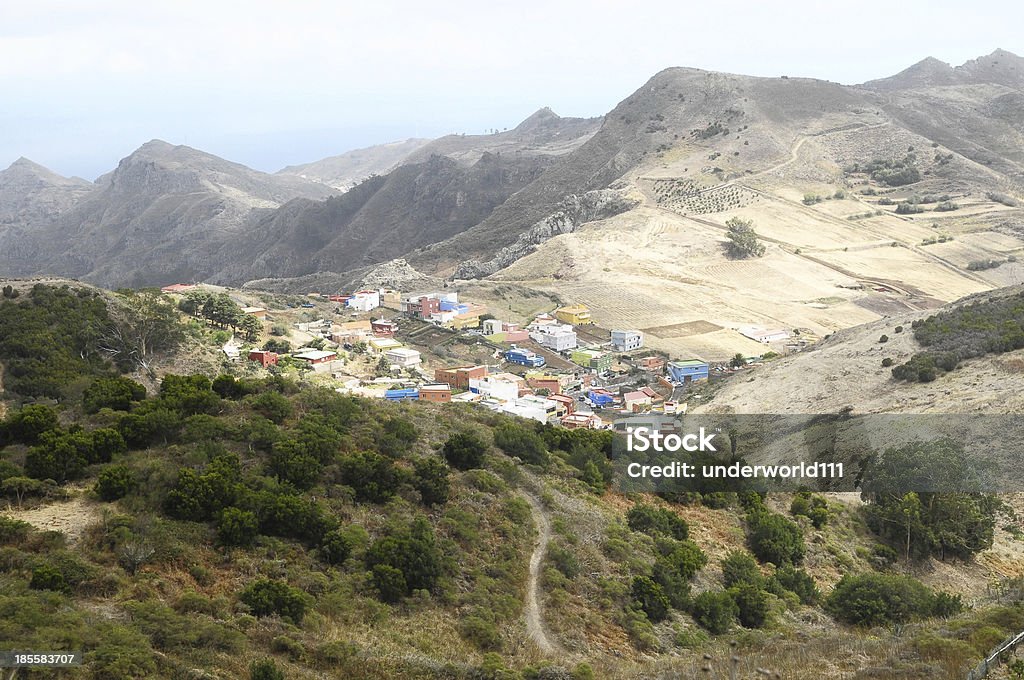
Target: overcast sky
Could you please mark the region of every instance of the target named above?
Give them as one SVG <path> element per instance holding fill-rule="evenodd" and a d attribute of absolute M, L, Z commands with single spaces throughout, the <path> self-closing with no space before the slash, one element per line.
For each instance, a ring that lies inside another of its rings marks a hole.
<path fill-rule="evenodd" d="M 389 140 L 511 127 L 543 105 L 565 116 L 601 116 L 664 67 L 683 66 L 767 76 L 789 74 L 853 83 L 890 75 L 929 55 L 956 65 L 1000 47 L 1024 55 L 1024 2 L 929 1 L 832 3 L 798 0 L 720 3 L 649 0 L 639 3 L 600 0 L 377 2 L 291 0 L 230 2 L 179 0 L 1 0 L 0 19 L 0 168 L 23 155 L 63 174 L 95 178 L 152 137 L 192 146 L 267 171 Z"/>

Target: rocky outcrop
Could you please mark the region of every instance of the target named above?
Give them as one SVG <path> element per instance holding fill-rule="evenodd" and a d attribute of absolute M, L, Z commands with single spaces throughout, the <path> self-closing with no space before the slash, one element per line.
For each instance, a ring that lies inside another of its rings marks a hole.
<path fill-rule="evenodd" d="M 583 224 L 612 217 L 635 207 L 639 201 L 623 196 L 620 192 L 608 189 L 588 191 L 581 195 L 570 195 L 561 202 L 560 209 L 538 222 L 518 237 L 514 243 L 501 249 L 493 258 L 485 262 L 470 260 L 463 263 L 455 270 L 454 278 L 468 279 L 481 278 L 491 275 L 531 253 L 541 244 L 558 235 L 572 233 Z"/>

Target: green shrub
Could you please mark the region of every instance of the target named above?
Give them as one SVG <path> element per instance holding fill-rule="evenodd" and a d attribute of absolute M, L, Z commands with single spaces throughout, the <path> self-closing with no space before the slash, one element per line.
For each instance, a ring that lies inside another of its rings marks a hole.
<path fill-rule="evenodd" d="M 494 443 L 508 455 L 517 457 L 527 463 L 544 466 L 549 462 L 549 454 L 544 441 L 532 428 L 509 421 L 506 421 L 498 425 L 494 430 Z"/>
<path fill-rule="evenodd" d="M 65 592 L 69 591 L 69 587 L 65 580 L 63 573 L 56 566 L 48 564 L 44 564 L 33 569 L 29 586 L 32 590 L 47 590 Z"/>
<path fill-rule="evenodd" d="M 702 627 L 712 634 L 722 634 L 727 632 L 739 613 L 738 608 L 731 595 L 723 591 L 707 591 L 696 596 L 693 601 L 691 612 L 696 622 Z"/>
<path fill-rule="evenodd" d="M 727 589 L 740 585 L 750 585 L 760 588 L 763 584 L 763 577 L 754 558 L 746 551 L 731 551 L 721 562 L 724 584 Z"/>
<path fill-rule="evenodd" d="M 796 494 L 792 501 L 790 509 L 791 514 L 798 516 L 803 516 L 807 517 L 815 528 L 819 529 L 826 525 L 830 517 L 830 513 L 827 506 L 827 501 L 822 496 L 812 494 L 806 491 L 801 491 Z"/>
<path fill-rule="evenodd" d="M 372 569 L 373 582 L 382 601 L 392 603 L 400 601 L 409 591 L 407 582 L 402 571 L 387 564 L 375 564 Z"/>
<path fill-rule="evenodd" d="M 428 506 L 442 505 L 448 501 L 450 494 L 449 468 L 438 458 L 428 457 L 417 459 L 413 461 L 414 472 L 413 485 L 420 494 L 422 502 Z"/>
<path fill-rule="evenodd" d="M 490 651 L 501 649 L 501 638 L 497 627 L 494 622 L 480 612 L 474 612 L 459 621 L 458 630 L 461 636 L 481 650 Z"/>
<path fill-rule="evenodd" d="M 686 521 L 670 510 L 641 504 L 636 504 L 627 513 L 627 524 L 632 530 L 642 532 L 652 536 L 660 534 L 671 537 L 677 540 L 687 540 L 689 527 Z"/>
<path fill-rule="evenodd" d="M 434 590 L 442 572 L 442 557 L 432 529 L 424 517 L 417 517 L 409 525 L 393 527 L 388 534 L 374 542 L 367 551 L 366 564 L 372 570 L 379 565 L 385 565 L 399 572 L 404 579 L 406 596 L 416 590 Z M 387 570 L 388 578 L 394 576 Z"/>
<path fill-rule="evenodd" d="M 119 500 L 133 491 L 136 485 L 136 479 L 131 469 L 124 465 L 114 465 L 106 468 L 100 472 L 95 487 L 95 491 L 102 500 L 109 502 Z"/>
<path fill-rule="evenodd" d="M 233 546 L 248 546 L 252 544 L 259 532 L 259 522 L 255 513 L 235 507 L 228 507 L 220 515 L 217 525 L 218 540 L 224 545 Z"/>
<path fill-rule="evenodd" d="M 836 619 L 849 624 L 866 626 L 887 625 L 893 623 L 905 623 L 917 618 L 931 616 L 935 610 L 935 595 L 919 581 L 908 576 L 888 574 L 867 573 L 854 576 L 845 575 L 826 600 L 825 609 Z M 949 602 L 943 597 L 942 607 L 949 607 Z"/>
<path fill-rule="evenodd" d="M 104 407 L 120 411 L 128 411 L 131 407 L 133 402 L 142 401 L 146 396 L 146 390 L 144 386 L 130 379 L 118 376 L 119 377 L 100 377 L 93 381 L 83 394 L 83 409 L 88 413 L 95 413 Z"/>
<path fill-rule="evenodd" d="M 263 659 L 252 663 L 250 667 L 250 680 L 285 680 L 285 674 L 279 670 L 273 660 L 267 659 Z"/>
<path fill-rule="evenodd" d="M 467 432 L 453 434 L 445 443 L 442 449 L 442 453 L 448 464 L 460 470 L 467 470 L 481 467 L 484 455 L 487 451 L 487 446 L 477 435 Z"/>
<path fill-rule="evenodd" d="M 748 513 L 748 524 L 749 530 L 748 539 L 751 550 L 761 562 L 779 565 L 798 564 L 802 561 L 805 551 L 802 531 L 798 525 L 778 514 L 765 511 Z"/>
<path fill-rule="evenodd" d="M 240 592 L 239 599 L 250 608 L 254 615 L 261 617 L 275 615 L 290 620 L 297 625 L 301 623 L 309 602 L 308 596 L 303 592 L 291 587 L 287 583 L 263 578 L 253 582 Z"/>
<path fill-rule="evenodd" d="M 319 550 L 321 556 L 327 563 L 335 565 L 343 563 L 351 554 L 353 546 L 349 534 L 342 529 L 335 529 L 326 533 L 321 541 Z"/>
<path fill-rule="evenodd" d="M 758 586 L 750 583 L 743 583 L 731 589 L 729 593 L 736 605 L 738 619 L 741 625 L 746 628 L 761 628 L 766 624 L 769 612 L 769 605 L 767 593 Z"/>
<path fill-rule="evenodd" d="M 782 588 L 797 595 L 803 605 L 813 605 L 819 600 L 820 593 L 813 579 L 806 571 L 790 566 L 784 566 L 777 569 L 773 577 Z"/>
<path fill-rule="evenodd" d="M 668 617 L 670 603 L 660 586 L 651 579 L 644 576 L 634 577 L 631 588 L 631 598 L 644 612 L 652 623 L 657 623 Z"/>

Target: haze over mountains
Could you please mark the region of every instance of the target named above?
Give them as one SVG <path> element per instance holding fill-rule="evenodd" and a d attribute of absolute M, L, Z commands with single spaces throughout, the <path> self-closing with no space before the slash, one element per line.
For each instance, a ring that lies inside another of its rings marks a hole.
<path fill-rule="evenodd" d="M 164 284 L 176 280 L 234 284 L 273 278 L 275 288 L 301 290 L 303 276 L 340 285 L 374 266 L 401 257 L 426 276 L 494 279 L 559 290 L 601 308 L 595 288 L 611 277 L 626 292 L 661 284 L 683 309 L 661 300 L 646 319 L 607 313 L 608 321 L 655 328 L 654 317 L 699 318 L 722 328 L 743 321 L 776 325 L 804 325 L 818 333 L 874 319 L 892 302 L 849 291 L 867 281 L 890 280 L 918 308 L 1011 282 L 1020 272 L 1012 261 L 984 273 L 967 269 L 971 260 L 1007 258 L 1024 246 L 1018 202 L 1024 193 L 1024 58 L 999 50 L 955 68 L 930 58 L 894 76 L 856 86 L 793 77 L 759 78 L 674 67 L 657 74 L 601 119 L 568 119 L 543 108 L 514 129 L 493 134 L 408 141 L 350 152 L 267 175 L 186 147 L 151 141 L 94 183 L 63 178 L 22 159 L 0 174 L 0 273 L 7 275 L 58 274 L 108 286 Z M 752 219 L 770 250 L 757 261 L 731 262 L 721 249 L 725 222 L 736 216 Z M 895 214 L 895 204 L 931 194 L 959 203 L 958 210 L 915 217 Z M 867 168 L 875 160 L 915 168 L 917 180 L 897 187 L 876 180 Z M 661 338 L 671 347 L 681 343 L 691 351 L 735 349 L 692 335 Z M 800 200 L 808 193 L 830 196 L 840 190 L 843 199 L 809 206 Z M 760 294 L 796 298 L 769 308 L 756 301 Z M 719 299 L 728 292 L 751 298 L 740 306 Z M 941 232 L 956 238 L 926 247 L 921 244 Z"/>

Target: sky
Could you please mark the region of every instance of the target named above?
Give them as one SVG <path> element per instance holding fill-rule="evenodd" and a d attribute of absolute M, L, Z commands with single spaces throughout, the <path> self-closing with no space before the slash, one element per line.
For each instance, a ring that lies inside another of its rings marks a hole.
<path fill-rule="evenodd" d="M 386 141 L 511 127 L 544 105 L 564 116 L 601 116 L 663 68 L 685 66 L 753 75 L 815 77 L 850 84 L 891 75 L 929 55 L 956 65 L 1001 48 L 1024 55 L 1024 2 L 927 0 L 845 3 L 787 0 L 783 2 L 737 0 L 728 3 L 649 0 L 639 3 L 604 0 L 437 1 L 189 0 L 4 0 L 0 5 L 0 168 L 23 155 L 62 174 L 94 179 L 151 138 L 189 145 L 266 172 Z"/>

